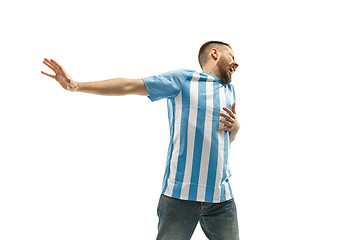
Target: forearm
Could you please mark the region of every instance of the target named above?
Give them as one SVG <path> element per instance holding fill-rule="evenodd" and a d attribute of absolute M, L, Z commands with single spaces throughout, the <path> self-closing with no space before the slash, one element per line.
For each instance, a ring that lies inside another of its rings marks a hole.
<path fill-rule="evenodd" d="M 108 79 L 108 80 L 89 82 L 78 82 L 78 87 L 77 92 L 89 93 L 93 94 L 102 95 L 110 95 L 108 96 L 115 95 L 125 95 L 126 91 L 125 89 L 128 81 L 130 80 L 126 79 Z"/>
<path fill-rule="evenodd" d="M 119 78 L 110 79 L 101 81 L 87 82 L 78 82 L 78 87 L 76 91 L 79 92 L 95 94 L 99 95 L 112 96 L 122 96 L 132 94 L 142 95 L 147 96 L 148 94 L 145 86 L 142 79 L 133 79 Z"/>

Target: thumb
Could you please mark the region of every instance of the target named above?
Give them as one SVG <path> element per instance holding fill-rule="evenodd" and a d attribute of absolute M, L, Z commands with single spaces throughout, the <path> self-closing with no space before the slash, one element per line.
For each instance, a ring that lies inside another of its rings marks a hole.
<path fill-rule="evenodd" d="M 234 102 L 231 107 L 232 112 L 236 114 L 235 107 L 236 103 Z"/>

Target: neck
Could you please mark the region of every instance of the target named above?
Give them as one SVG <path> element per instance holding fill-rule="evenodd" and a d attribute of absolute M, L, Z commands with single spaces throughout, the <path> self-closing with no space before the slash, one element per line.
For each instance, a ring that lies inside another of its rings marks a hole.
<path fill-rule="evenodd" d="M 213 75 L 219 78 L 220 80 L 220 75 L 218 69 L 213 67 L 205 66 L 202 68 L 202 73 L 208 73 Z"/>

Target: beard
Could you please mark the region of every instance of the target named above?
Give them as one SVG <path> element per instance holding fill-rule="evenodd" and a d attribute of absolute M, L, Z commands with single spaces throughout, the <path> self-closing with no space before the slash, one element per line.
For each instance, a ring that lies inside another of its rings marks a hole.
<path fill-rule="evenodd" d="M 216 65 L 217 65 L 219 73 L 220 79 L 223 83 L 224 85 L 228 85 L 231 81 L 231 74 L 229 73 L 229 69 L 230 65 L 226 60 L 221 57 L 220 58 Z"/>

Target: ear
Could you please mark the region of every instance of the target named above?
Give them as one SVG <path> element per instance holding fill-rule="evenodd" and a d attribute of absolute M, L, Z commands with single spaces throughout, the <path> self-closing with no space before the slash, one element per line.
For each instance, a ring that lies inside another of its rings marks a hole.
<path fill-rule="evenodd" d="M 211 49 L 211 53 L 210 51 L 211 56 L 215 61 L 219 59 L 220 55 L 220 51 L 219 53 L 218 49 L 215 48 Z"/>

